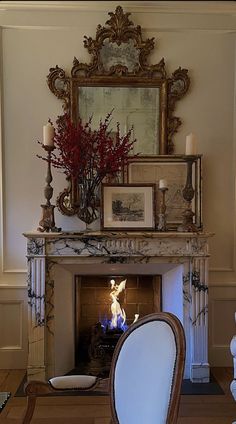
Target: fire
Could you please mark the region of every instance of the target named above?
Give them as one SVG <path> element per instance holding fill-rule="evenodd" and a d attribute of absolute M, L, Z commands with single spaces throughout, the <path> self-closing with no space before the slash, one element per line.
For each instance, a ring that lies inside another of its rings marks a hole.
<path fill-rule="evenodd" d="M 121 308 L 119 301 L 119 296 L 122 291 L 125 290 L 126 283 L 126 279 L 122 281 L 121 282 L 120 284 L 116 284 L 115 280 L 113 279 L 110 281 L 111 285 L 111 290 L 110 296 L 112 300 L 111 309 L 112 318 L 110 324 L 110 328 L 113 329 L 120 328 L 124 330 L 126 329 L 125 326 L 126 316 L 125 312 L 123 308 Z"/>
<path fill-rule="evenodd" d="M 125 290 L 126 286 L 126 279 L 120 282 L 120 284 L 116 284 L 115 280 L 113 279 L 111 280 L 110 281 L 111 287 L 111 291 L 110 296 L 112 300 L 111 308 L 111 312 L 112 316 L 109 326 L 110 329 L 122 329 L 124 332 L 128 327 L 126 323 L 126 315 L 125 311 L 121 306 L 119 300 L 119 296 L 122 291 Z M 139 314 L 135 314 L 135 317 L 133 322 L 136 322 L 139 317 Z"/>
<path fill-rule="evenodd" d="M 104 333 L 108 330 L 119 330 L 126 331 L 128 327 L 126 320 L 126 315 L 125 311 L 121 306 L 119 299 L 119 295 L 125 290 L 126 286 L 127 279 L 123 280 L 117 285 L 115 279 L 110 279 L 111 288 L 110 297 L 112 301 L 110 309 L 111 311 L 111 320 L 106 317 L 101 318 L 100 320 Z M 137 321 L 139 317 L 139 314 L 135 314 L 135 317 L 133 323 Z"/>

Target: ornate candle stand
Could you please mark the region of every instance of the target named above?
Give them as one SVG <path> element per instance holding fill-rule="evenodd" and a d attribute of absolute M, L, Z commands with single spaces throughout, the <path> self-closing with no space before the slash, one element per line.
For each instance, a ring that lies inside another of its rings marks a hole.
<path fill-rule="evenodd" d="M 196 232 L 199 230 L 193 222 L 194 213 L 192 210 L 192 201 L 195 192 L 192 183 L 192 165 L 196 158 L 196 155 L 187 155 L 183 157 L 184 159 L 187 163 L 187 174 L 186 183 L 184 188 L 182 192 L 184 200 L 186 200 L 188 203 L 187 209 L 183 212 L 183 220 L 182 224 L 178 227 L 178 231 L 183 232 Z"/>
<path fill-rule="evenodd" d="M 46 185 L 44 189 L 44 195 L 46 199 L 46 204 L 42 204 L 41 206 L 42 210 L 42 217 L 40 221 L 39 222 L 39 226 L 37 230 L 43 232 L 47 232 L 51 231 L 54 232 L 58 232 L 62 229 L 55 226 L 54 211 L 55 206 L 50 204 L 50 199 L 52 198 L 53 194 L 53 189 L 51 185 L 52 180 L 51 165 L 51 155 L 52 151 L 56 148 L 54 146 L 46 145 L 42 145 L 42 146 L 47 153 L 47 164 L 48 162 L 47 172 L 45 180 L 46 181 Z"/>
<path fill-rule="evenodd" d="M 159 190 L 161 194 L 160 211 L 158 215 L 159 220 L 157 230 L 165 232 L 167 230 L 166 223 L 166 210 L 165 195 L 168 188 L 164 187 L 163 188 L 159 188 Z"/>

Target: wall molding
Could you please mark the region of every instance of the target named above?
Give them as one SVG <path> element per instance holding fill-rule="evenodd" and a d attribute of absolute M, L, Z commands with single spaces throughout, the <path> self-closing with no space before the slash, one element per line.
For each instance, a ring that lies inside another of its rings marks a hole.
<path fill-rule="evenodd" d="M 236 5 L 231 1 L 220 1 L 216 2 L 206 1 L 202 2 L 192 1 L 174 1 L 176 2 L 164 1 L 159 2 L 153 1 L 122 1 L 118 3 L 127 10 L 131 8 L 133 11 L 143 13 L 157 11 L 160 13 L 168 13 L 183 14 L 196 13 L 228 15 L 236 16 Z M 107 11 L 109 6 L 111 9 L 117 6 L 117 1 L 67 1 L 65 2 L 57 1 L 1 1 L 0 10 L 6 11 L 10 10 L 23 11 L 37 10 L 50 11 L 48 10 L 67 11 L 90 11 L 92 10 L 96 12 L 101 11 Z"/>
<path fill-rule="evenodd" d="M 232 281 L 234 282 L 209 282 L 209 289 L 214 288 L 221 288 L 223 289 L 227 287 L 229 288 L 232 287 L 236 287 L 236 281 Z"/>
<path fill-rule="evenodd" d="M 26 274 L 27 276 L 27 269 L 4 269 L 4 255 L 1 256 L 3 256 L 3 260 L 2 273 L 5 274 Z"/>
<path fill-rule="evenodd" d="M 234 321 L 234 302 L 236 306 L 235 288 L 231 287 L 224 291 L 224 287 L 217 287 L 213 291 L 209 297 L 209 355 L 210 363 L 214 366 L 232 366 L 232 358 L 229 347 L 230 341 L 234 333 L 235 322 Z M 232 309 L 232 315 L 227 312 L 227 324 L 228 330 L 222 323 L 221 329 L 217 328 L 217 323 L 222 319 L 221 316 L 223 317 L 225 309 L 227 309 L 227 302 L 233 302 L 233 306 L 230 306 L 230 312 Z M 227 332 L 224 336 L 224 328 Z"/>
<path fill-rule="evenodd" d="M 3 78 L 2 47 L 3 49 L 2 42 L 2 32 L 3 30 L 0 26 L 0 86 L 0 233 L 1 231 L 0 240 L 0 252 L 1 274 L 27 274 L 27 269 L 5 269 L 4 263 L 5 263 L 4 253 L 5 249 L 4 250 L 5 240 L 5 219 L 4 221 L 5 210 L 4 201 L 5 187 L 3 179 L 4 171 L 4 166 L 3 159 L 4 151 L 3 138 L 4 140 L 3 107 L 4 102 L 3 93 Z"/>
<path fill-rule="evenodd" d="M 231 272 L 231 273 L 235 272 L 235 268 L 234 267 L 230 268 L 226 268 L 220 267 L 221 268 L 216 268 L 212 267 L 214 268 L 209 268 L 209 272 Z"/>
<path fill-rule="evenodd" d="M 23 290 L 27 289 L 27 284 L 23 285 L 14 285 L 4 284 L 0 284 L 0 290 L 2 289 L 6 290 L 11 289 L 21 289 L 19 290 L 25 289 Z"/>
<path fill-rule="evenodd" d="M 22 351 L 23 349 L 23 328 L 24 324 L 23 320 L 24 312 L 24 300 L 1 300 L 0 302 L 0 306 L 3 305 L 17 305 L 19 309 L 19 323 L 18 321 L 19 326 L 19 330 L 18 335 L 19 339 L 19 343 L 10 345 L 0 346 L 0 351 Z M 1 342 L 4 342 L 4 337 L 2 336 L 1 338 Z"/>
<path fill-rule="evenodd" d="M 190 26 L 185 26 L 181 25 L 177 27 L 158 27 L 160 28 L 152 27 L 148 27 L 144 25 L 142 26 L 143 32 L 157 34 L 157 38 L 161 33 L 169 32 L 168 33 L 174 32 L 175 33 L 183 33 L 189 31 L 198 33 L 213 34 L 225 34 L 236 33 L 236 22 L 234 27 L 228 28 L 210 28 L 212 29 L 206 28 L 202 28 L 198 27 L 194 28 Z M 65 24 L 60 26 L 52 25 L 54 24 L 48 25 L 25 25 L 11 24 L 1 25 L 1 18 L 0 20 L 0 28 L 5 29 L 33 30 L 52 31 L 65 30 L 65 31 L 76 26 L 76 25 Z M 1 8 L 0 13 L 1 15 Z"/>
<path fill-rule="evenodd" d="M 105 15 L 100 20 L 101 25 L 106 22 L 108 11 L 113 11 L 119 3 L 126 12 L 136 14 L 138 18 L 142 18 L 143 22 L 142 28 L 146 31 L 182 31 L 189 30 L 193 31 L 222 32 L 236 32 L 236 3 L 219 1 L 220 2 L 200 1 L 163 1 L 159 2 L 155 1 L 123 1 L 119 2 L 115 1 L 68 1 L 64 2 L 56 1 L 28 1 L 4 1 L 0 3 L 0 24 L 3 28 L 38 29 L 60 29 L 78 26 L 78 16 L 82 13 L 93 13 L 90 18 L 93 22 L 95 14 Z M 83 29 L 86 31 L 86 24 Z M 38 10 L 42 13 L 37 14 Z M 96 24 L 100 21 L 97 19 Z"/>

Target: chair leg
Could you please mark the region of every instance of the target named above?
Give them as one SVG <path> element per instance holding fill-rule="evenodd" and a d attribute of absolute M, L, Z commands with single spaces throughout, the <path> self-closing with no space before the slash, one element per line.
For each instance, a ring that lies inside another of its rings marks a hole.
<path fill-rule="evenodd" d="M 29 424 L 31 421 L 34 411 L 36 403 L 36 396 L 27 396 L 27 405 L 25 414 L 23 419 L 22 424 Z"/>
<path fill-rule="evenodd" d="M 45 395 L 46 394 L 51 393 L 54 391 L 53 390 L 47 382 L 41 381 L 30 381 L 24 386 L 24 391 L 27 397 L 27 405 L 25 414 L 23 420 L 22 424 L 29 424 L 31 421 L 34 411 L 36 403 L 37 396 Z"/>

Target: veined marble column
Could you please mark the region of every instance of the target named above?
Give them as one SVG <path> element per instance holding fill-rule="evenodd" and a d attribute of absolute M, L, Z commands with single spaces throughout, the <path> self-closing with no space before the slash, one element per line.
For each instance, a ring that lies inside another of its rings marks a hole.
<path fill-rule="evenodd" d="M 45 360 L 45 291 L 45 258 L 31 258 L 28 263 L 29 269 L 28 307 L 28 331 L 29 349 L 27 373 L 28 379 L 41 380 L 45 380 L 45 371 L 46 367 Z"/>
<path fill-rule="evenodd" d="M 32 379 L 37 380 L 44 380 L 55 374 L 54 373 L 54 290 L 53 269 L 54 261 L 48 261 L 45 257 L 45 244 L 44 239 L 31 240 L 28 243 L 27 256 L 28 254 L 28 328 L 29 350 L 27 372 L 28 380 Z"/>
<path fill-rule="evenodd" d="M 208 258 L 195 258 L 191 260 L 190 279 L 191 307 L 190 312 L 191 310 L 191 328 L 190 332 L 191 342 L 191 348 L 190 352 L 191 356 L 191 368 L 190 377 L 192 382 L 209 382 L 209 375 L 210 373 L 208 359 Z"/>

